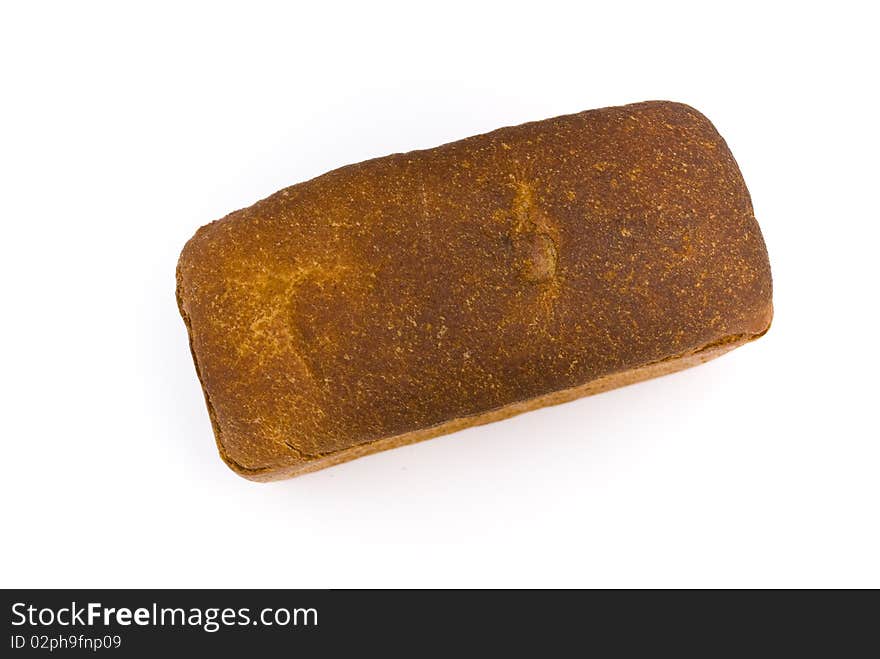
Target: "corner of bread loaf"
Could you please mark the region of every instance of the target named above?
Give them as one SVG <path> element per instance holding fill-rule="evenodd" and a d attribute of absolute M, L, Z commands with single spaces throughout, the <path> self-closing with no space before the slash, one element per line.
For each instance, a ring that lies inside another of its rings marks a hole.
<path fill-rule="evenodd" d="M 708 126 L 716 133 L 718 132 L 714 125 L 704 113 L 690 104 L 678 101 L 666 100 L 650 100 L 638 103 L 632 105 L 643 109 L 652 108 L 674 122 L 684 120 Z"/>
<path fill-rule="evenodd" d="M 215 426 L 215 438 L 219 455 L 222 460 L 234 473 L 243 478 L 255 482 L 268 482 L 288 477 L 284 475 L 288 471 L 297 469 L 294 464 L 289 467 L 279 466 L 268 466 L 255 468 L 246 466 L 235 460 L 228 452 L 223 442 L 223 437 Z"/>
<path fill-rule="evenodd" d="M 753 334 L 753 338 L 759 338 L 767 333 L 772 325 L 774 314 L 774 309 L 772 300 L 769 300 L 764 308 L 755 318 L 756 328 Z"/>

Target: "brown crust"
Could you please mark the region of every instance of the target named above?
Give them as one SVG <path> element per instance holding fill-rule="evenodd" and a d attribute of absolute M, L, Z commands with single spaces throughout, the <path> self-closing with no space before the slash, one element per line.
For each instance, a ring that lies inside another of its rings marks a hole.
<path fill-rule="evenodd" d="M 177 267 L 177 296 L 222 458 L 236 472 L 255 481 L 287 478 L 380 451 L 679 370 L 717 356 L 767 332 L 772 311 L 769 263 L 744 182 L 726 145 L 706 118 L 686 105 L 651 102 L 577 114 L 500 130 L 425 151 L 400 154 L 349 166 L 287 189 L 201 229 L 185 247 Z"/>

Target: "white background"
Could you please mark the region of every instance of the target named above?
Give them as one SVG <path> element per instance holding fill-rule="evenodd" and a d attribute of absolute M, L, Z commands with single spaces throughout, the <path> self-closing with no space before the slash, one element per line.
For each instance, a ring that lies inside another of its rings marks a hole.
<path fill-rule="evenodd" d="M 89 586 L 215 587 L 506 586 L 880 586 L 880 449 L 877 416 L 878 183 L 877 22 L 862 3 L 625 3 L 516 2 L 227 4 L 153 3 L 5 3 L 0 11 L 0 281 L 2 285 L 2 443 L 0 585 L 8 587 Z M 775 283 L 775 322 L 767 337 L 700 368 L 274 484 L 254 484 L 235 476 L 219 459 L 173 295 L 178 252 L 197 227 L 284 187 L 353 161 L 438 144 L 510 124 L 646 99 L 672 99 L 695 105 L 715 123 L 741 164 L 768 245 Z"/>

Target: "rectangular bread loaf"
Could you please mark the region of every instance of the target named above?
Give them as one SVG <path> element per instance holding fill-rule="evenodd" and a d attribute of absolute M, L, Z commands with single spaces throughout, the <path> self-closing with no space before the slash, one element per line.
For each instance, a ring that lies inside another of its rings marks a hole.
<path fill-rule="evenodd" d="M 650 102 L 591 111 L 502 129 L 431 149 L 389 156 L 340 168 L 282 191 L 199 229 L 182 251 L 177 270 L 177 296 L 222 459 L 236 472 L 255 481 L 290 477 L 379 451 L 678 370 L 710 359 L 765 333 L 772 319 L 771 276 L 766 250 L 742 176 L 730 150 L 709 121 L 691 107 L 669 102 Z"/>

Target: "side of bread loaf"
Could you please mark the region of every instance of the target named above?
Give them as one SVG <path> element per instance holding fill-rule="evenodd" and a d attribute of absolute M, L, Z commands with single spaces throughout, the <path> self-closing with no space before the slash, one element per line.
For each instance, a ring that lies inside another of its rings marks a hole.
<path fill-rule="evenodd" d="M 772 317 L 771 278 L 766 250 L 742 176 L 725 142 L 706 118 L 687 105 L 650 102 L 586 112 L 503 129 L 432 149 L 393 155 L 345 167 L 289 188 L 200 229 L 183 250 L 177 270 L 177 295 L 221 455 L 237 473 L 257 481 L 289 477 L 372 453 L 698 364 L 765 333 Z"/>

